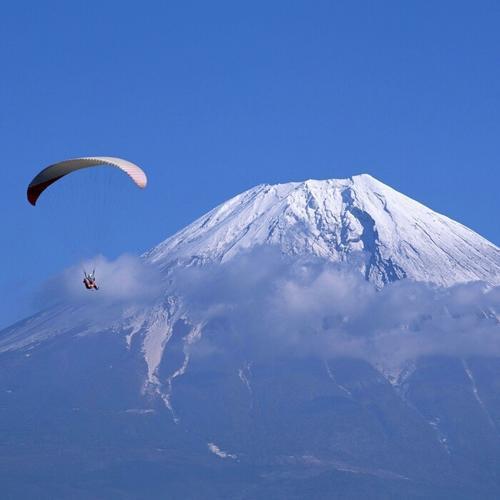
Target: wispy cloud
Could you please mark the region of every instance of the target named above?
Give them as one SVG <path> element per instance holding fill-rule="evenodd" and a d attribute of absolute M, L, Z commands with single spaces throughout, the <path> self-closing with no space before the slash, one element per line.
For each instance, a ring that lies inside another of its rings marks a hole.
<path fill-rule="evenodd" d="M 131 304 L 146 310 L 168 295 L 176 295 L 182 304 L 184 317 L 189 321 L 206 325 L 199 341 L 191 346 L 193 356 L 236 355 L 258 357 L 283 356 L 357 357 L 389 368 L 401 366 L 408 360 L 428 355 L 448 355 L 464 357 L 474 355 L 500 356 L 500 289 L 476 282 L 444 288 L 404 280 L 390 284 L 379 290 L 364 280 L 361 274 L 342 264 L 335 265 L 316 258 L 287 258 L 271 250 L 257 250 L 240 256 L 227 263 L 174 269 L 167 277 L 139 258 L 125 255 L 113 261 L 100 257 L 67 270 L 46 284 L 38 298 L 40 304 L 46 306 L 58 302 L 81 305 L 78 312 L 86 322 L 95 322 L 97 312 L 100 324 L 119 321 L 124 310 Z M 97 293 L 86 291 L 82 283 L 82 267 L 90 270 L 95 266 L 100 289 Z"/>
<path fill-rule="evenodd" d="M 125 254 L 114 260 L 110 260 L 102 256 L 96 256 L 93 260 L 85 261 L 67 269 L 44 284 L 37 296 L 36 301 L 45 307 L 52 304 L 61 302 L 74 304 L 97 303 L 107 306 L 114 304 L 145 303 L 154 299 L 160 293 L 161 287 L 160 275 L 153 267 L 137 257 Z M 91 272 L 94 268 L 96 272 L 96 280 L 99 286 L 99 291 L 92 291 L 86 290 L 83 284 L 83 271 Z"/>
<path fill-rule="evenodd" d="M 420 356 L 436 354 L 461 356 L 476 355 L 500 355 L 500 288 L 491 288 L 482 283 L 461 284 L 445 289 L 428 284 L 405 281 L 395 282 L 378 291 L 358 273 L 342 265 L 335 265 L 316 259 L 288 259 L 269 251 L 260 251 L 248 254 L 225 264 L 179 271 L 176 277 L 177 288 L 186 301 L 188 309 L 195 320 L 210 320 L 224 330 L 225 337 L 206 334 L 199 347 L 202 352 L 219 352 L 237 343 L 245 352 L 296 355 L 352 356 L 388 366 L 395 366 Z"/>

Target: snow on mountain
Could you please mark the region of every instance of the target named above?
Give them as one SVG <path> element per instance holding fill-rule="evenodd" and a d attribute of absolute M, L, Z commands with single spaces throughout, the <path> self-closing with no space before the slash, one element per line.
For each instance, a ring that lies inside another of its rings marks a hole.
<path fill-rule="evenodd" d="M 243 251 L 263 245 L 277 246 L 285 255 L 314 255 L 335 262 L 352 262 L 377 286 L 403 278 L 449 286 L 457 283 L 480 280 L 493 284 L 500 284 L 500 249 L 473 231 L 443 215 L 437 213 L 366 174 L 346 179 L 314 180 L 274 185 L 260 185 L 241 194 L 220 205 L 159 245 L 146 254 L 147 259 L 164 267 L 177 263 L 187 265 L 227 261 Z"/>

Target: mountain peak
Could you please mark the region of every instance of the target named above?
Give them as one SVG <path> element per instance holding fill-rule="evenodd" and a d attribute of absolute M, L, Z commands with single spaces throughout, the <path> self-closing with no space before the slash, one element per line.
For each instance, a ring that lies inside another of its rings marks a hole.
<path fill-rule="evenodd" d="M 310 180 L 273 185 L 262 184 L 242 193 L 223 203 L 147 253 L 145 257 L 165 268 L 176 263 L 201 265 L 210 262 L 224 262 L 243 252 L 262 246 L 276 247 L 284 254 L 292 256 L 312 255 L 334 262 L 349 262 L 354 264 L 366 278 L 379 286 L 403 278 L 449 286 L 456 283 L 481 280 L 493 284 L 500 283 L 500 249 L 473 231 L 402 194 L 368 174 L 359 174 L 346 179 Z"/>

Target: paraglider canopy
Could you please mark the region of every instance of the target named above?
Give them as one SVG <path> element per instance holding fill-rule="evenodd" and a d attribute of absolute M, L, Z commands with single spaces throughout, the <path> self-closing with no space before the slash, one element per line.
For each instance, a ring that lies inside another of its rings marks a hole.
<path fill-rule="evenodd" d="M 124 159 L 112 157 L 85 157 L 66 160 L 59 162 L 48 167 L 38 173 L 28 186 L 27 193 L 28 200 L 32 205 L 36 205 L 36 203 L 41 194 L 51 185 L 66 175 L 78 170 L 85 168 L 101 166 L 109 166 L 118 168 L 127 174 L 139 188 L 145 188 L 147 184 L 147 178 L 145 172 L 138 166 Z"/>

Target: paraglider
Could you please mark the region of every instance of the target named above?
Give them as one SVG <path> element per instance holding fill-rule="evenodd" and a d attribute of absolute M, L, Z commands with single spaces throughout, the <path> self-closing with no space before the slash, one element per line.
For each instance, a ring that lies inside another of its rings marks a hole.
<path fill-rule="evenodd" d="M 34 206 L 42 193 L 51 185 L 66 175 L 78 170 L 91 167 L 108 166 L 118 168 L 128 175 L 137 186 L 141 188 L 145 188 L 147 184 L 147 179 L 146 175 L 142 169 L 136 165 L 126 160 L 113 157 L 85 157 L 65 160 L 49 166 L 38 173 L 28 186 L 27 193 L 28 201 Z"/>
<path fill-rule="evenodd" d="M 95 277 L 95 269 L 91 272 L 93 273 L 87 274 L 84 270 L 84 277 L 83 282 L 87 290 L 99 290 L 99 288 L 97 285 Z"/>
<path fill-rule="evenodd" d="M 49 166 L 39 172 L 30 183 L 27 189 L 27 198 L 30 204 L 35 206 L 39 198 L 47 188 L 58 181 L 63 177 L 76 171 L 92 167 L 108 166 L 117 168 L 129 176 L 132 181 L 140 188 L 145 188 L 147 184 L 147 177 L 144 171 L 138 166 L 124 159 L 113 157 L 81 157 L 62 161 Z M 95 269 L 89 274 L 84 270 L 84 275 L 83 284 L 87 290 L 100 290 L 96 282 Z"/>

